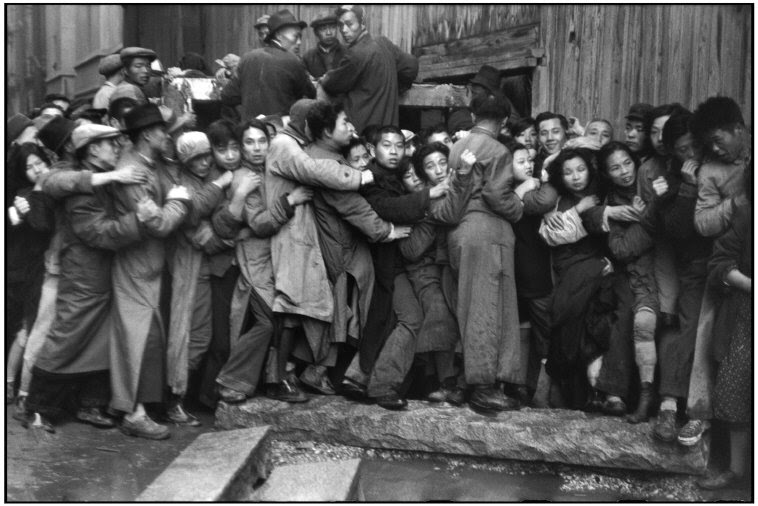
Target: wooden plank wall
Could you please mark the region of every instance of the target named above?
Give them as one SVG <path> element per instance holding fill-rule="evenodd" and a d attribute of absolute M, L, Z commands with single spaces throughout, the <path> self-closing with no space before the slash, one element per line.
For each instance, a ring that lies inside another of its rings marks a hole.
<path fill-rule="evenodd" d="M 595 116 L 612 120 L 618 137 L 623 130 L 624 117 L 630 105 L 636 102 L 647 102 L 655 105 L 677 101 L 691 109 L 709 96 L 719 94 L 733 97 L 742 106 L 747 122 L 752 116 L 752 7 L 748 5 L 556 5 L 541 9 L 542 43 L 547 53 L 547 66 L 541 74 L 548 82 L 541 88 L 543 96 L 535 97 L 535 114 L 546 108 L 581 118 L 583 122 Z"/>

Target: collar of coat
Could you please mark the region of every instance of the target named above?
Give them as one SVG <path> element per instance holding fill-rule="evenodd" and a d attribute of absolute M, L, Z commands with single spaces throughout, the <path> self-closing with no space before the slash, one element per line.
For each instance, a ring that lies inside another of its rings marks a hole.
<path fill-rule="evenodd" d="M 389 170 L 379 165 L 376 160 L 372 160 L 368 168 L 374 175 L 375 183 L 379 186 L 385 186 L 389 184 L 393 185 L 402 184 L 399 169 L 396 171 Z"/>
<path fill-rule="evenodd" d="M 371 37 L 367 30 L 363 30 L 365 31 L 354 41 L 348 46 L 352 47 L 364 41 L 368 41 L 371 40 Z"/>

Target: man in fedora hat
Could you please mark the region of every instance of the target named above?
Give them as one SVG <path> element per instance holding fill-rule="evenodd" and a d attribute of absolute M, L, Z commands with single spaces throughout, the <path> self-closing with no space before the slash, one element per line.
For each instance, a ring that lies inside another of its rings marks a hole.
<path fill-rule="evenodd" d="M 105 81 L 94 97 L 92 103 L 92 107 L 96 109 L 107 109 L 110 103 L 110 99 L 116 88 L 124 79 L 124 73 L 122 72 L 123 64 L 119 54 L 110 54 L 102 58 L 99 63 L 98 72 L 105 77 Z"/>
<path fill-rule="evenodd" d="M 317 79 L 321 77 L 328 71 L 336 67 L 341 61 L 344 55 L 344 48 L 338 39 L 339 20 L 335 14 L 330 12 L 322 12 L 317 17 L 310 25 L 314 32 L 318 40 L 318 45 L 304 54 L 303 61 L 308 71 L 312 77 Z"/>
<path fill-rule="evenodd" d="M 115 422 L 103 412 L 110 398 L 108 375 L 109 363 L 109 342 L 111 330 L 111 265 L 114 251 L 138 241 L 145 231 L 141 222 L 147 215 L 135 212 L 116 216 L 109 193 L 102 185 L 86 193 L 71 195 L 64 200 L 60 233 L 60 280 L 58 286 L 55 316 L 44 343 L 36 359 L 23 424 L 31 423 L 53 433 L 52 421 L 62 413 L 69 400 L 73 400 L 77 406 L 76 419 L 100 427 L 115 427 Z M 120 134 L 119 130 L 103 125 L 88 124 L 77 127 L 71 134 L 71 142 L 76 153 L 76 166 L 79 171 L 100 174 L 112 171 L 117 162 L 120 149 L 116 139 Z"/>
<path fill-rule="evenodd" d="M 298 57 L 303 28 L 307 26 L 305 22 L 297 20 L 288 9 L 283 9 L 270 16 L 268 23 L 270 31 L 267 37 L 268 46 L 250 51 L 243 56 L 238 67 L 238 72 L 222 90 L 221 99 L 224 104 L 231 106 L 242 105 L 241 117 L 243 122 L 261 115 L 279 114 L 286 115 L 293 104 L 300 98 L 314 98 L 316 92 L 301 61 Z"/>
<path fill-rule="evenodd" d="M 355 5 L 346 5 L 336 9 L 335 13 L 340 23 L 340 30 L 347 47 L 346 54 L 336 68 L 326 73 L 320 80 L 321 88 L 330 95 L 346 94 L 346 104 L 349 116 L 359 132 L 369 125 L 399 125 L 399 93 L 401 89 L 410 87 L 418 72 L 418 60 L 413 56 L 403 52 L 386 37 L 373 37 L 367 32 L 364 9 Z"/>
<path fill-rule="evenodd" d="M 163 320 L 159 308 L 162 276 L 165 263 L 165 238 L 182 223 L 188 211 L 187 201 L 189 197 L 186 187 L 173 186 L 161 153 L 167 138 L 166 124 L 158 107 L 152 103 L 135 107 L 124 116 L 126 130 L 132 141 L 132 147 L 121 156 L 116 168 L 133 165 L 147 170 L 147 183 L 116 186 L 113 190 L 115 209 L 120 217 L 147 207 L 152 214 L 144 224 L 149 233 L 143 240 L 129 248 L 117 252 L 113 264 L 113 279 L 114 301 L 113 312 L 114 334 L 111 343 L 111 360 L 112 408 L 126 413 L 120 428 L 125 434 L 152 439 L 164 439 L 170 436 L 168 428 L 153 421 L 144 410 L 144 403 L 159 403 L 163 401 L 165 382 L 165 341 Z M 174 421 L 180 422 L 186 418 L 186 414 L 179 413 Z"/>

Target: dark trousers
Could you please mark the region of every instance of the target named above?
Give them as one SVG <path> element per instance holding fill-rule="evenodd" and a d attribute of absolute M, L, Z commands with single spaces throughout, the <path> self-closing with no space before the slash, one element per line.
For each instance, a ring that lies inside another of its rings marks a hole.
<path fill-rule="evenodd" d="M 244 393 L 249 396 L 253 395 L 260 379 L 265 357 L 272 339 L 274 329 L 272 311 L 255 289 L 251 289 L 248 306 L 248 313 L 243 324 L 243 330 L 247 325 L 249 320 L 253 320 L 252 327 L 231 341 L 231 349 L 229 359 L 223 367 L 216 381 L 220 385 Z"/>
<path fill-rule="evenodd" d="M 206 357 L 205 367 L 202 376 L 199 399 L 202 403 L 209 407 L 214 408 L 218 398 L 216 390 L 216 378 L 229 357 L 230 353 L 230 317 L 231 301 L 240 271 L 237 266 L 231 266 L 222 277 L 211 276 L 211 289 L 212 311 L 213 333 Z"/>
<path fill-rule="evenodd" d="M 394 311 L 397 318 L 397 323 L 382 348 L 371 372 L 368 387 L 368 395 L 372 397 L 380 397 L 399 390 L 413 363 L 416 347 L 416 338 L 423 323 L 423 311 L 416 297 L 406 274 L 402 273 L 395 277 L 392 302 Z"/>
<path fill-rule="evenodd" d="M 707 259 L 698 259 L 678 268 L 680 290 L 677 304 L 680 326 L 678 332 L 665 332 L 661 335 L 658 350 L 658 362 L 660 374 L 660 382 L 659 391 L 660 395 L 684 398 L 687 397 L 695 349 L 697 330 L 707 275 Z"/>
<path fill-rule="evenodd" d="M 152 322 L 145 346 L 141 367 L 136 399 L 136 403 L 159 403 L 164 401 L 164 391 L 166 383 L 166 374 L 165 359 L 166 353 L 165 332 L 162 332 L 158 318 L 153 316 Z"/>
<path fill-rule="evenodd" d="M 616 302 L 615 321 L 611 330 L 608 350 L 603 355 L 603 360 L 596 388 L 604 393 L 625 398 L 628 394 L 632 373 L 635 365 L 633 341 L 633 312 L 634 298 L 627 277 L 616 273 L 614 278 L 613 287 Z"/>
<path fill-rule="evenodd" d="M 27 399 L 27 409 L 54 420 L 63 417 L 66 412 L 75 413 L 77 409 L 94 407 L 105 408 L 110 400 L 110 382 L 108 370 L 88 373 L 74 374 L 54 374 L 35 367 L 32 371 L 32 377 L 29 395 Z"/>

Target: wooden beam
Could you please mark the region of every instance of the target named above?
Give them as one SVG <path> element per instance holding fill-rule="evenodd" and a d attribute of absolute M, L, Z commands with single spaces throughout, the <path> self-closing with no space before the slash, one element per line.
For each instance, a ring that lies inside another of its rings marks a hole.
<path fill-rule="evenodd" d="M 417 48 L 416 52 L 419 56 L 419 65 L 420 69 L 418 79 L 422 81 L 443 77 L 476 73 L 481 66 L 486 64 L 501 70 L 537 66 L 537 59 L 545 55 L 545 50 L 539 47 L 539 23 L 533 23 L 483 35 Z"/>
<path fill-rule="evenodd" d="M 458 107 L 467 107 L 470 100 L 470 95 L 466 86 L 443 84 L 436 85 L 432 84 L 413 84 L 409 90 L 401 95 L 399 105 L 407 107 L 435 107 L 439 108 Z"/>

